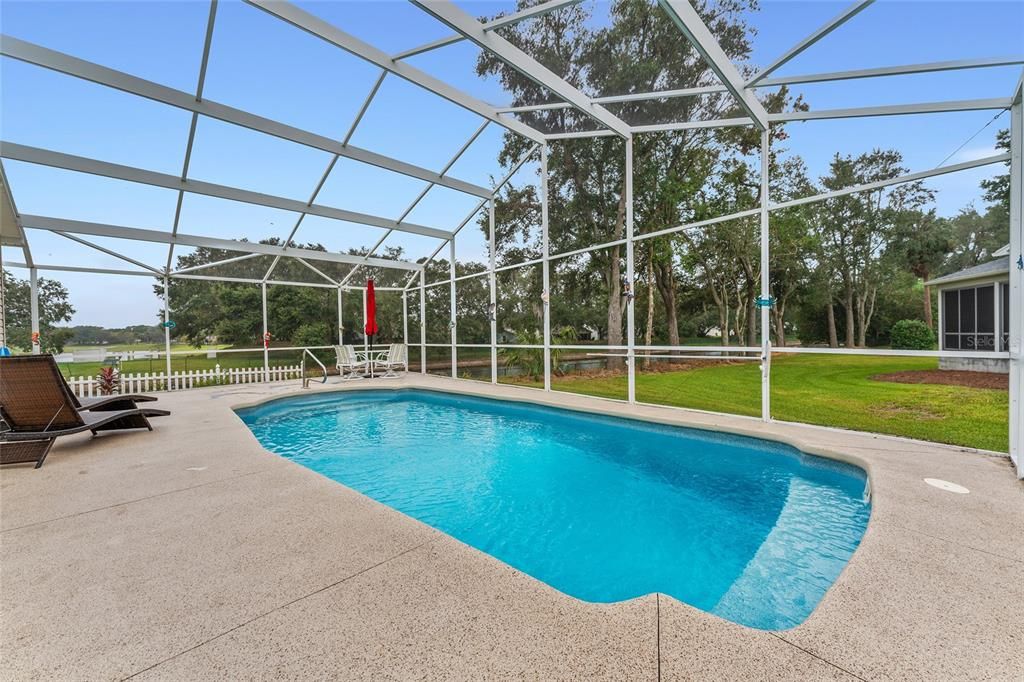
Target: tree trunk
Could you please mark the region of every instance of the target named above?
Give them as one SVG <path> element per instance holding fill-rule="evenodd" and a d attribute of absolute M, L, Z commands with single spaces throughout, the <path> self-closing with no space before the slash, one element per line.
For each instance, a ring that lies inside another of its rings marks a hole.
<path fill-rule="evenodd" d="M 758 326 L 757 322 L 758 318 L 756 302 L 756 294 L 752 298 L 748 296 L 747 309 L 747 345 L 751 347 L 759 345 L 758 340 Z"/>
<path fill-rule="evenodd" d="M 746 308 L 743 294 L 737 282 L 733 288 L 737 304 L 734 316 L 734 323 L 735 335 L 738 345 L 745 345 L 746 317 Z"/>
<path fill-rule="evenodd" d="M 654 273 L 655 277 L 654 281 L 657 287 L 665 308 L 668 333 L 668 344 L 674 346 L 680 344 L 678 325 L 678 316 L 676 302 L 676 283 L 671 263 L 658 263 Z"/>
<path fill-rule="evenodd" d="M 870 326 L 875 307 L 877 288 L 873 286 L 870 291 L 869 302 L 862 326 L 861 346 L 866 346 L 866 331 Z"/>
<path fill-rule="evenodd" d="M 621 283 L 620 246 L 612 247 L 611 258 L 608 270 L 608 286 L 609 290 L 608 311 L 608 345 L 613 346 L 623 345 L 622 325 L 623 315 L 623 300 Z M 620 191 L 618 207 L 614 229 L 613 240 L 620 240 L 624 232 L 625 206 L 625 193 Z M 608 357 L 608 369 L 621 369 L 626 365 L 621 357 Z"/>
<path fill-rule="evenodd" d="M 666 316 L 668 328 L 668 337 L 669 345 L 676 346 L 680 344 L 680 340 L 678 324 L 678 316 L 676 304 L 676 290 L 674 284 L 666 290 L 664 302 L 666 306 Z"/>
<path fill-rule="evenodd" d="M 608 305 L 608 345 L 613 346 L 622 345 L 622 318 L 621 269 L 618 256 L 619 247 L 615 246 L 613 250 L 611 261 L 608 271 L 609 298 Z M 624 365 L 623 359 L 616 357 L 608 357 L 608 369 L 621 369 Z"/>
<path fill-rule="evenodd" d="M 857 328 L 856 329 L 856 339 L 858 348 L 866 345 L 866 321 L 865 317 L 866 307 L 865 293 L 855 295 L 855 311 Z"/>
<path fill-rule="evenodd" d="M 774 315 L 775 331 L 775 345 L 779 347 L 785 347 L 785 328 L 784 324 L 785 302 L 785 298 L 782 298 L 777 301 L 773 311 Z"/>
<path fill-rule="evenodd" d="M 646 329 L 644 337 L 644 345 L 649 347 L 652 343 L 653 337 L 654 309 L 654 292 L 655 282 L 653 256 L 653 247 L 648 251 L 647 284 L 647 310 Z M 645 364 L 649 365 L 650 360 L 647 360 Z"/>
<path fill-rule="evenodd" d="M 832 348 L 838 348 L 839 345 L 837 335 L 835 319 L 834 306 L 833 302 L 830 299 L 827 305 L 827 320 L 828 324 L 829 346 Z"/>
<path fill-rule="evenodd" d="M 845 330 L 845 344 L 847 348 L 851 348 L 855 347 L 855 329 L 854 296 L 852 286 L 846 285 L 844 302 L 846 327 Z"/>
<path fill-rule="evenodd" d="M 932 307 L 931 287 L 927 285 L 923 285 L 924 309 L 924 320 L 929 329 L 934 330 Z"/>
<path fill-rule="evenodd" d="M 718 304 L 719 312 L 719 318 L 720 332 L 723 346 L 730 346 L 729 333 L 729 312 L 727 303 L 723 302 Z"/>

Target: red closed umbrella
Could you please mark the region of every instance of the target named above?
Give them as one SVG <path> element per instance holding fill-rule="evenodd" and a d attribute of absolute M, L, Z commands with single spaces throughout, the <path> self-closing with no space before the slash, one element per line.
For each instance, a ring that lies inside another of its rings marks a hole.
<path fill-rule="evenodd" d="M 366 318 L 364 330 L 372 350 L 373 338 L 379 331 L 376 319 L 376 308 L 374 284 L 373 279 L 368 279 L 366 287 Z"/>

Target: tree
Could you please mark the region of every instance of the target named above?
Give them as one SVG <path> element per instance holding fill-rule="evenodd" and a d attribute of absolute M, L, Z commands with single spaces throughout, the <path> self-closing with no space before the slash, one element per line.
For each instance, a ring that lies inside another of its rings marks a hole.
<path fill-rule="evenodd" d="M 619 0 L 611 6 L 611 26 L 593 29 L 587 8 L 576 5 L 505 30 L 508 39 L 579 90 L 599 94 L 691 87 L 713 83 L 714 73 L 665 13 L 643 0 Z M 550 147 L 548 184 L 550 238 L 553 252 L 621 240 L 625 234 L 624 143 L 615 137 L 563 141 Z M 642 169 L 634 178 L 637 223 L 643 232 L 679 224 L 681 197 L 704 183 L 713 150 L 703 144 L 712 133 L 694 131 L 646 135 L 636 140 L 633 168 Z M 735 109 L 735 103 L 724 92 L 701 97 L 629 102 L 609 108 L 619 117 L 632 122 L 713 118 Z M 606 307 L 605 328 L 609 345 L 622 344 L 625 297 L 621 243 L 579 260 L 600 270 Z M 719 3 L 700 2 L 697 8 L 706 22 L 714 26 L 726 53 L 735 61 L 744 61 L 750 53 L 749 28 L 741 17 L 754 3 L 733 0 Z M 497 75 L 517 105 L 541 103 L 551 96 L 544 88 L 486 52 L 478 60 L 479 75 Z M 542 130 L 567 131 L 584 129 L 591 124 L 572 108 L 527 113 L 525 121 Z M 670 339 L 677 340 L 671 255 L 662 257 L 654 266 L 660 277 L 658 288 L 668 314 Z M 507 134 L 500 159 L 508 166 L 526 152 L 527 142 Z M 506 223 L 505 211 L 498 211 L 498 223 Z"/>
<path fill-rule="evenodd" d="M 933 193 L 918 182 L 836 197 L 822 203 L 817 214 L 816 225 L 818 252 L 816 256 L 819 267 L 824 268 L 824 281 L 832 294 L 828 302 L 830 321 L 829 338 L 835 339 L 835 320 L 832 310 L 837 298 L 845 313 L 844 327 L 846 347 L 862 347 L 866 344 L 867 334 L 874 313 L 880 284 L 890 279 L 897 261 L 888 247 L 895 238 L 898 224 L 906 219 L 907 212 L 918 211 L 924 204 L 933 199 Z M 897 151 L 877 149 L 857 157 L 836 155 L 830 166 L 830 174 L 821 180 L 825 190 L 836 190 L 896 177 L 907 172 L 902 166 L 902 157 Z"/>
<path fill-rule="evenodd" d="M 983 198 L 994 205 L 990 209 L 998 212 L 998 222 L 1008 225 L 1010 212 L 1010 173 L 1006 172 L 989 179 L 982 180 L 980 186 L 984 191 Z M 1011 152 L 1011 143 L 1009 129 L 1003 129 L 997 132 L 996 141 L 996 148 L 1004 152 Z"/>
<path fill-rule="evenodd" d="M 800 205 L 772 212 L 769 225 L 770 272 L 769 277 L 770 290 L 775 302 L 771 310 L 771 314 L 776 346 L 786 346 L 786 313 L 792 299 L 807 295 L 811 278 L 810 256 L 813 252 L 815 244 L 811 226 L 814 214 L 813 206 Z M 813 194 L 815 190 L 807 175 L 804 161 L 798 156 L 779 162 L 773 152 L 770 177 L 772 194 L 779 202 Z"/>
<path fill-rule="evenodd" d="M 327 345 L 335 343 L 337 324 L 337 291 L 332 287 L 306 287 L 274 282 L 325 284 L 327 280 L 294 258 L 280 258 L 262 255 L 213 267 L 196 273 L 227 278 L 262 280 L 274 265 L 267 287 L 268 327 L 274 341 L 291 345 Z M 227 281 L 194 280 L 171 278 L 170 295 L 172 317 L 176 324 L 171 334 L 198 347 L 212 339 L 225 344 L 241 346 L 258 346 L 262 344 L 263 325 L 261 288 L 259 284 Z M 374 341 L 400 340 L 402 332 L 401 294 L 381 290 L 377 296 L 377 316 L 380 332 Z M 404 285 L 403 271 L 361 266 L 351 284 L 361 286 L 371 276 L 379 287 Z M 237 256 L 237 252 L 200 248 L 177 259 L 177 269 L 211 263 Z M 342 294 L 346 306 L 345 320 L 359 319 L 357 324 L 346 323 L 347 332 L 362 336 L 362 301 L 357 292 Z M 336 282 L 352 271 L 353 265 L 316 260 L 315 267 Z M 385 248 L 377 257 L 395 260 L 402 256 L 401 248 Z M 291 244 L 292 247 L 318 251 L 327 251 L 321 244 Z M 349 255 L 366 256 L 366 249 L 352 249 Z M 159 283 L 153 288 L 158 296 L 163 297 L 163 286 Z M 279 239 L 267 239 L 259 243 L 281 245 Z"/>
<path fill-rule="evenodd" d="M 926 212 L 920 211 L 906 211 L 898 218 L 892 247 L 901 255 L 906 268 L 922 282 L 924 322 L 929 330 L 934 330 L 932 295 L 930 287 L 926 283 L 941 266 L 953 247 L 949 223 L 938 219 L 934 209 Z"/>
<path fill-rule="evenodd" d="M 40 342 L 42 351 L 49 353 L 61 353 L 72 334 L 71 330 L 57 328 L 55 324 L 70 321 L 75 311 L 69 300 L 68 291 L 60 281 L 44 278 L 37 278 Z M 31 300 L 30 281 L 16 278 L 7 270 L 3 270 L 5 294 L 5 314 L 7 341 L 10 347 L 27 352 L 32 348 Z"/>

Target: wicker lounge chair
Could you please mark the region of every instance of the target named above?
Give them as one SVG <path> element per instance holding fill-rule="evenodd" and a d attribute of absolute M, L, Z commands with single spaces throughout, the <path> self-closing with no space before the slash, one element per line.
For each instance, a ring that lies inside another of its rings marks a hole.
<path fill-rule="evenodd" d="M 154 400 L 147 396 L 115 395 L 82 403 L 73 395 L 51 355 L 0 357 L 0 415 L 8 430 L 0 432 L 0 464 L 36 462 L 36 468 L 40 467 L 57 437 L 88 431 L 96 435 L 99 431 L 141 428 L 152 430 L 148 417 L 169 415 L 169 411 L 150 408 L 138 408 L 134 399 Z"/>
<path fill-rule="evenodd" d="M 400 343 L 395 343 L 390 345 L 387 355 L 375 362 L 375 366 L 385 370 L 384 378 L 394 378 L 398 376 L 395 372 L 396 369 L 400 369 L 404 372 L 408 372 L 407 349 L 407 345 Z"/>

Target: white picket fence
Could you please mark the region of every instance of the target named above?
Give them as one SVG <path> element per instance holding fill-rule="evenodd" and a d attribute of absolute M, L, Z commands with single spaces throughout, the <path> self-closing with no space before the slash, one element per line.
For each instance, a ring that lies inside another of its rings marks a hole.
<path fill-rule="evenodd" d="M 120 393 L 136 393 L 169 390 L 180 390 L 215 385 L 262 383 L 265 378 L 264 368 L 260 367 L 236 368 L 221 368 L 218 364 L 214 369 L 171 372 L 169 382 L 166 372 L 134 373 L 120 374 Z M 77 397 L 93 397 L 99 395 L 98 385 L 94 377 L 70 377 L 67 382 Z M 271 367 L 266 374 L 270 381 L 279 381 L 300 378 L 301 370 L 300 365 Z"/>

